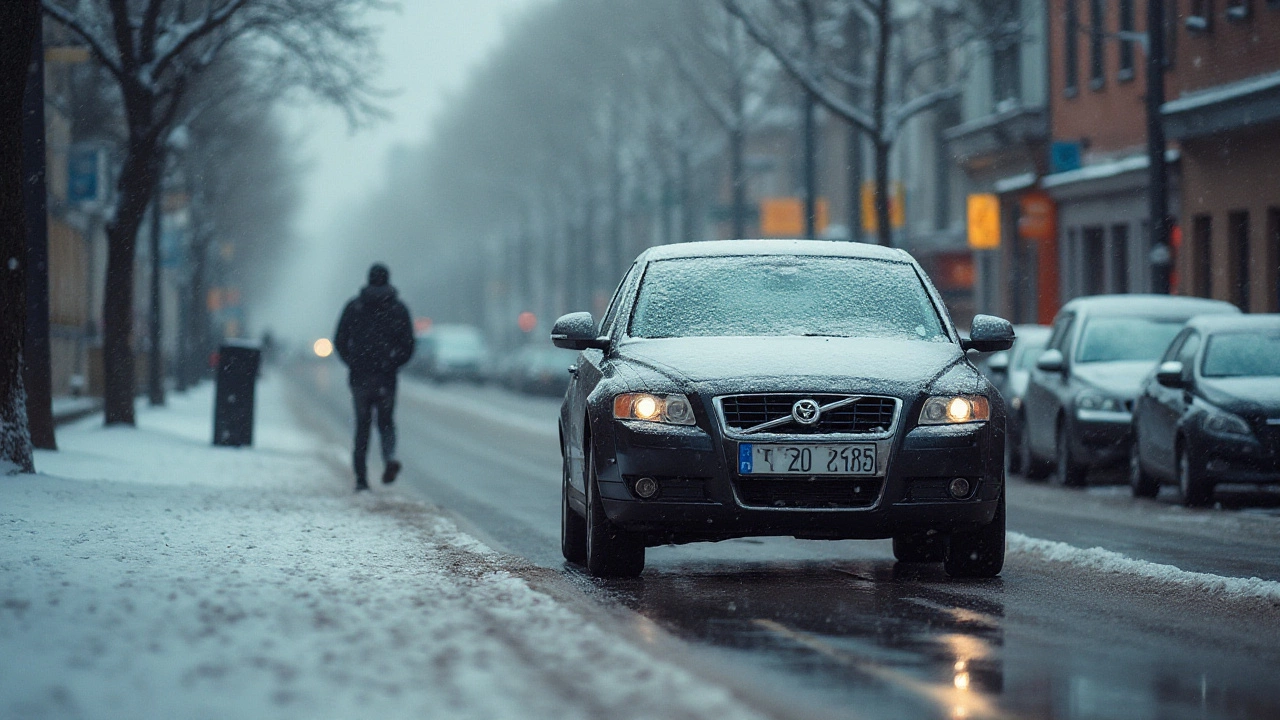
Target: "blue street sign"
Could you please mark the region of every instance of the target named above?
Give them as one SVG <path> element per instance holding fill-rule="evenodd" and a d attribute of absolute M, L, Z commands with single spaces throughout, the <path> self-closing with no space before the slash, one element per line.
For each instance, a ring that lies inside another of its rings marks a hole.
<path fill-rule="evenodd" d="M 101 153 L 96 147 L 83 146 L 72 148 L 67 155 L 68 175 L 67 200 L 71 203 L 95 202 L 101 199 L 100 172 Z"/>
<path fill-rule="evenodd" d="M 1059 173 L 1079 169 L 1082 165 L 1082 152 L 1081 143 L 1077 141 L 1053 141 L 1050 151 L 1050 173 Z"/>

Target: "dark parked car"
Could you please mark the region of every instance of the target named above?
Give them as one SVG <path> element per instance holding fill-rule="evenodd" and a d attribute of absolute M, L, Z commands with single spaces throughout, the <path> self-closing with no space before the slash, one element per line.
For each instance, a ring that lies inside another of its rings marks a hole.
<path fill-rule="evenodd" d="M 1005 400 L 1007 412 L 1006 454 L 1008 471 L 1021 472 L 1025 466 L 1025 447 L 1022 441 L 1023 416 L 1022 412 L 1025 393 L 1028 385 L 1031 371 L 1047 344 L 1051 328 L 1041 325 L 1019 325 L 1015 328 L 1016 338 L 1011 350 L 992 354 L 981 367 L 985 365 L 985 372 Z"/>
<path fill-rule="evenodd" d="M 937 293 L 917 263 L 905 252 L 865 244 L 800 241 L 724 241 L 663 246 L 643 252 L 621 282 L 598 329 L 589 313 L 568 314 L 557 321 L 551 335 L 557 346 L 582 350 L 560 417 L 563 459 L 562 548 L 565 557 L 597 575 L 636 575 L 643 567 L 646 546 L 767 535 L 820 539 L 893 538 L 894 554 L 902 561 L 941 561 L 952 576 L 995 576 L 1003 565 L 1004 551 L 1003 401 L 966 356 L 966 350 L 995 351 L 1009 348 L 1014 332 L 1007 321 L 978 315 L 969 339 L 959 336 Z"/>
<path fill-rule="evenodd" d="M 1154 497 L 1161 482 L 1178 483 L 1186 506 L 1209 505 L 1216 483 L 1280 483 L 1280 315 L 1194 317 L 1169 346 L 1156 370 L 1146 378 L 1132 419 L 1135 440 L 1131 454 L 1130 481 L 1135 496 Z"/>
<path fill-rule="evenodd" d="M 479 383 L 484 378 L 489 360 L 489 354 L 483 335 L 479 329 L 469 325 L 436 325 L 430 332 L 417 338 L 417 359 L 414 368 L 435 381 L 453 381 L 462 380 Z"/>
<path fill-rule="evenodd" d="M 523 348 L 516 359 L 513 369 L 512 388 L 523 393 L 562 397 L 569 386 L 570 370 L 576 360 L 576 352 L 548 346 Z"/>
<path fill-rule="evenodd" d="M 1084 485 L 1090 469 L 1122 464 L 1128 457 L 1133 404 L 1142 380 L 1190 317 L 1201 314 L 1240 313 L 1236 307 L 1224 302 L 1195 298 L 1148 295 L 1113 295 L 1078 298 L 1067 303 L 1056 316 L 1047 348 L 1039 357 L 1030 378 L 1023 404 L 1024 471 L 1029 478 L 1044 479 L 1056 467 L 1059 480 L 1070 487 Z"/>

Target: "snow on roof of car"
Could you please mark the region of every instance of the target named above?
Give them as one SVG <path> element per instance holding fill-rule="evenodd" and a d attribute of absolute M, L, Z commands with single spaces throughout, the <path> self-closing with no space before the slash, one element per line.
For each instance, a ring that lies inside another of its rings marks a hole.
<path fill-rule="evenodd" d="M 1251 314 L 1229 315 L 1206 315 L 1193 317 L 1188 322 L 1188 326 L 1207 332 L 1226 332 L 1242 330 L 1260 330 L 1267 331 L 1280 329 L 1280 314 Z"/>
<path fill-rule="evenodd" d="M 912 257 L 903 250 L 865 243 L 837 241 L 761 239 L 757 240 L 719 240 L 675 244 L 652 247 L 642 253 L 638 259 L 643 261 L 682 258 L 748 255 L 797 255 L 851 257 L 908 262 L 912 262 Z"/>
<path fill-rule="evenodd" d="M 1239 313 L 1238 308 L 1226 302 L 1202 298 L 1151 294 L 1113 294 L 1082 297 L 1076 298 L 1067 303 L 1062 309 L 1089 314 L 1114 315 L 1187 315 L 1225 313 Z"/>

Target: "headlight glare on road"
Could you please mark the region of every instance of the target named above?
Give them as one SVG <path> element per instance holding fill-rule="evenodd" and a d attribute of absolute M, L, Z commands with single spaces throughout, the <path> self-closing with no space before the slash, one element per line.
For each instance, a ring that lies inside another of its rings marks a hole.
<path fill-rule="evenodd" d="M 674 394 L 626 393 L 615 396 L 613 414 L 616 419 L 645 421 L 679 425 L 694 425 L 695 421 L 689 400 L 683 395 Z"/>
<path fill-rule="evenodd" d="M 987 398 L 980 396 L 937 396 L 926 399 L 918 422 L 923 425 L 933 425 L 956 424 L 985 421 L 990 418 L 990 406 Z"/>

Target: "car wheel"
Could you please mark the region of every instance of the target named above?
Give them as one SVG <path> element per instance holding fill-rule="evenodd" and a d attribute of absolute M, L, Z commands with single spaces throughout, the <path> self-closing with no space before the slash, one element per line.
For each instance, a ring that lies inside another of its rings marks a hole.
<path fill-rule="evenodd" d="M 892 542 L 894 556 L 899 562 L 910 563 L 926 563 L 943 561 L 945 557 L 945 536 L 941 534 L 920 532 L 894 536 Z"/>
<path fill-rule="evenodd" d="M 1057 428 L 1057 475 L 1059 482 L 1068 487 L 1083 487 L 1086 483 L 1087 469 L 1074 458 L 1071 448 L 1069 431 L 1064 421 Z"/>
<path fill-rule="evenodd" d="M 1053 464 L 1037 458 L 1032 451 L 1029 443 L 1030 433 L 1030 422 L 1024 417 L 1022 427 L 1021 441 L 1018 446 L 1021 462 L 1021 469 L 1027 479 L 1032 480 L 1044 480 L 1050 475 L 1053 469 Z"/>
<path fill-rule="evenodd" d="M 1158 480 L 1145 471 L 1142 466 L 1136 431 L 1130 447 L 1129 468 L 1129 481 L 1133 498 L 1153 498 L 1157 496 L 1159 491 L 1159 484 Z"/>
<path fill-rule="evenodd" d="M 949 576 L 959 578 L 989 578 L 997 576 L 1001 572 L 1005 556 L 1006 532 L 1005 494 L 1002 490 L 994 517 L 990 523 L 976 530 L 952 533 L 944 556 L 944 570 Z"/>
<path fill-rule="evenodd" d="M 586 566 L 589 573 L 597 577 L 635 577 L 642 573 L 645 556 L 645 547 L 641 538 L 616 527 L 607 519 L 600 496 L 594 454 L 589 448 L 585 449 L 588 472 L 586 484 L 587 495 L 586 540 Z"/>
<path fill-rule="evenodd" d="M 561 535 L 562 554 L 567 561 L 584 566 L 587 558 L 587 542 L 586 537 L 587 529 L 586 520 L 573 509 L 570 503 L 569 463 L 566 457 L 563 464 Z"/>
<path fill-rule="evenodd" d="M 1182 493 L 1183 505 L 1187 507 L 1203 507 L 1209 505 L 1213 498 L 1213 485 L 1209 483 L 1198 473 L 1192 468 L 1188 452 L 1185 448 L 1179 447 L 1177 455 L 1179 485 Z"/>

